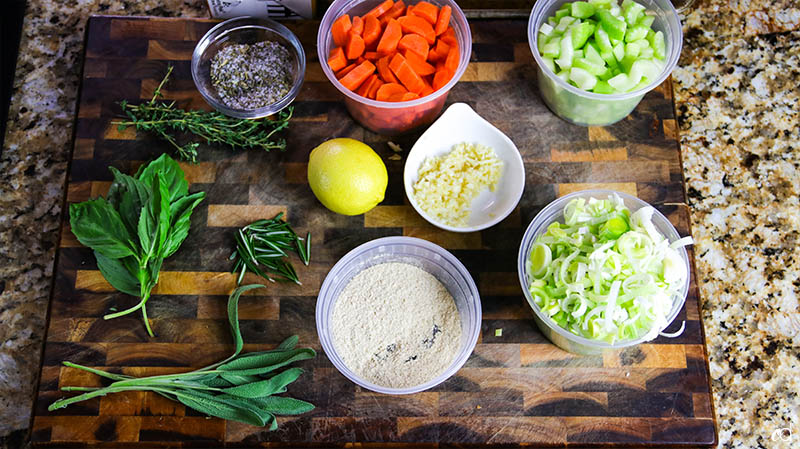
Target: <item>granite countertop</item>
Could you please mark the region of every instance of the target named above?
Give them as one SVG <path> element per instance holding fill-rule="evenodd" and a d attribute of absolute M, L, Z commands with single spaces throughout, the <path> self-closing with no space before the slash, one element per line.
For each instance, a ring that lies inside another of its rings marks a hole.
<path fill-rule="evenodd" d="M 795 0 L 697 0 L 684 18 L 684 51 L 673 77 L 684 171 L 690 207 L 699 281 L 721 447 L 790 448 L 800 440 L 800 314 L 797 297 L 800 290 L 800 108 L 800 9 Z M 30 0 L 26 15 L 4 149 L 0 155 L 0 322 L 0 439 L 0 447 L 24 446 L 41 349 L 73 126 L 86 18 L 92 13 L 171 16 L 206 16 L 204 0 L 89 0 L 81 2 Z M 783 432 L 784 440 L 770 438 L 775 431 Z"/>

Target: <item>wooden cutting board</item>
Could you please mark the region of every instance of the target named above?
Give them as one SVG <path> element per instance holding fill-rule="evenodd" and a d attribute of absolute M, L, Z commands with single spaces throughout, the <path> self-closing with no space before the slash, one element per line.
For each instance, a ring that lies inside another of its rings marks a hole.
<path fill-rule="evenodd" d="M 448 102 L 465 101 L 517 143 L 526 163 L 527 185 L 519 207 L 503 223 L 482 232 L 463 234 L 444 232 L 425 223 L 406 202 L 402 185 L 403 160 L 395 160 L 386 139 L 355 124 L 319 66 L 314 48 L 317 22 L 289 23 L 304 44 L 309 61 L 306 82 L 296 102 L 286 152 L 237 151 L 200 145 L 201 163 L 183 165 L 193 191 L 205 191 L 208 197 L 194 213 L 190 235 L 179 252 L 165 262 L 160 283 L 147 306 L 157 338 L 149 339 L 138 316 L 105 321 L 101 318 L 111 307 L 126 308 L 136 299 L 112 290 L 99 274 L 92 253 L 75 240 L 66 221 L 62 229 L 40 382 L 32 426 L 32 440 L 35 445 L 176 446 L 327 445 L 413 443 L 424 445 L 712 445 L 716 440 L 708 367 L 694 278 L 685 307 L 669 330 L 686 320 L 686 330 L 678 339 L 660 339 L 612 355 L 575 357 L 550 344 L 535 327 L 518 282 L 515 256 L 525 227 L 542 207 L 564 193 L 590 187 L 604 187 L 631 193 L 657 206 L 685 236 L 690 234 L 670 80 L 649 93 L 629 117 L 610 127 L 576 127 L 556 117 L 543 104 L 536 89 L 534 64 L 526 39 L 526 20 L 480 21 L 472 21 L 473 58 L 462 80 L 451 91 Z M 229 272 L 234 228 L 284 210 L 300 233 L 310 229 L 314 237 L 311 266 L 298 269 L 303 285 L 274 284 L 241 302 L 241 314 L 246 350 L 270 348 L 291 334 L 299 334 L 302 344 L 319 349 L 314 317 L 316 295 L 326 273 L 341 256 L 361 243 L 383 236 L 404 235 L 424 238 L 447 248 L 467 266 L 480 288 L 484 310 L 481 337 L 470 360 L 454 377 L 428 392 L 399 397 L 375 394 L 355 386 L 335 370 L 323 353 L 301 366 L 308 371 L 290 388 L 290 394 L 318 405 L 316 411 L 299 417 L 281 418 L 278 432 L 206 417 L 150 393 L 117 394 L 81 403 L 50 413 L 45 408 L 62 395 L 59 386 L 99 386 L 98 377 L 59 365 L 66 360 L 134 375 L 178 372 L 218 361 L 232 352 L 224 304 L 235 283 Z M 214 23 L 206 20 L 100 17 L 89 19 L 83 76 L 66 201 L 71 204 L 105 193 L 111 181 L 109 165 L 127 171 L 171 148 L 153 136 L 129 129 L 121 132 L 109 123 L 119 115 L 118 100 L 147 100 L 170 63 L 176 67 L 165 94 L 185 107 L 207 107 L 193 86 L 188 65 L 194 44 Z M 348 217 L 328 212 L 314 197 L 305 180 L 308 152 L 327 138 L 350 136 L 370 144 L 385 160 L 391 178 L 384 202 L 364 215 Z M 391 139 L 407 151 L 420 134 Z"/>

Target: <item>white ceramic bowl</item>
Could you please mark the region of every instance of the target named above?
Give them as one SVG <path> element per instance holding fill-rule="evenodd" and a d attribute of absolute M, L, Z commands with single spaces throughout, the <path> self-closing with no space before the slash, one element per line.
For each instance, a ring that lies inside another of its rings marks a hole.
<path fill-rule="evenodd" d="M 413 146 L 407 157 L 404 169 L 404 185 L 406 196 L 413 207 L 425 220 L 442 229 L 455 232 L 473 232 L 488 228 L 500 222 L 510 214 L 518 203 L 524 190 L 525 172 L 521 156 L 515 144 L 502 132 L 475 112 L 471 107 L 464 103 L 454 103 L 422 135 Z M 425 159 L 432 156 L 440 156 L 451 151 L 453 146 L 463 142 L 486 145 L 492 148 L 504 165 L 499 183 L 494 192 L 488 191 L 482 193 L 472 202 L 471 213 L 466 227 L 454 227 L 439 222 L 420 208 L 413 195 L 413 185 L 418 179 L 419 169 Z"/>

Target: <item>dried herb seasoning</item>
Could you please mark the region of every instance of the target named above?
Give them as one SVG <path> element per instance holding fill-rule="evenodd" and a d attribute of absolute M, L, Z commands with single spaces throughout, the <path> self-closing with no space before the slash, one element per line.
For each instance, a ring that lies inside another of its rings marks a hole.
<path fill-rule="evenodd" d="M 210 74 L 213 85 L 216 89 L 223 103 L 232 108 L 250 110 L 268 106 L 277 102 L 289 93 L 292 83 L 292 56 L 286 48 L 274 41 L 263 41 L 252 44 L 231 44 L 220 50 L 211 60 Z"/>

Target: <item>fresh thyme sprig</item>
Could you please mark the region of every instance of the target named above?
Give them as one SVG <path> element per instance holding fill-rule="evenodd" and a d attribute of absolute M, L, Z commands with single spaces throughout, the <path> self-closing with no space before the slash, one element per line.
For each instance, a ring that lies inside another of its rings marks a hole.
<path fill-rule="evenodd" d="M 288 255 L 287 251 L 295 251 L 305 265 L 309 265 L 311 245 L 311 236 L 309 232 L 305 239 L 298 236 L 287 222 L 282 221 L 283 211 L 271 219 L 259 220 L 237 231 L 235 237 L 237 245 L 236 249 L 230 257 L 231 261 L 236 259 L 232 272 L 239 273 L 237 284 L 241 282 L 246 271 L 252 272 L 272 282 L 276 281 L 273 276 L 300 284 L 296 271 L 290 262 L 285 259 Z"/>
<path fill-rule="evenodd" d="M 293 111 L 290 106 L 271 118 L 254 120 L 233 118 L 215 111 L 191 110 L 187 111 L 176 107 L 175 102 L 157 101 L 173 70 L 170 65 L 165 76 L 159 84 L 149 102 L 133 106 L 124 100 L 119 104 L 130 120 L 113 122 L 121 132 L 128 126 L 135 126 L 137 130 L 154 132 L 162 137 L 176 149 L 181 159 L 197 163 L 199 142 L 190 142 L 182 145 L 177 142 L 173 132 L 186 132 L 196 135 L 210 144 L 224 144 L 243 149 L 260 148 L 266 151 L 274 149 L 285 150 L 286 144 L 284 139 L 275 138 L 275 134 L 287 127 Z"/>

